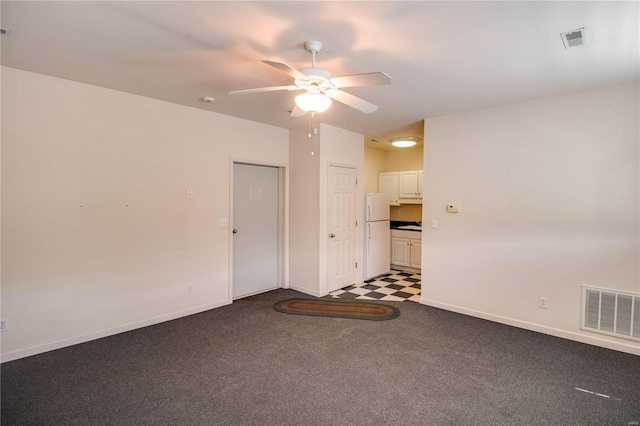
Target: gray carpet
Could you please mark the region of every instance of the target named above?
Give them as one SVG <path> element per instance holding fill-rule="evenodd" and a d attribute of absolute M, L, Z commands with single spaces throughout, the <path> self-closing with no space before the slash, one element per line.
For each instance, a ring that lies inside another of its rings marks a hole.
<path fill-rule="evenodd" d="M 389 303 L 402 309 L 397 320 L 379 322 L 282 314 L 271 308 L 277 300 L 303 296 L 292 290 L 278 290 L 238 301 L 229 306 L 158 325 L 3 364 L 1 370 L 1 425 L 454 425 L 624 425 L 640 421 L 640 357 L 599 348 L 431 308 L 414 303 Z M 610 399 L 580 391 L 575 388 L 606 394 Z"/>

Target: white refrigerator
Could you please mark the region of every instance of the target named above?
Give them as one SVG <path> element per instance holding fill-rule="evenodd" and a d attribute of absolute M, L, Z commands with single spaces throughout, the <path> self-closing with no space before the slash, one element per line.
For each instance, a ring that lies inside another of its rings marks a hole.
<path fill-rule="evenodd" d="M 390 272 L 390 213 L 389 194 L 383 193 L 367 193 L 365 196 L 365 226 L 364 269 L 365 280 Z"/>

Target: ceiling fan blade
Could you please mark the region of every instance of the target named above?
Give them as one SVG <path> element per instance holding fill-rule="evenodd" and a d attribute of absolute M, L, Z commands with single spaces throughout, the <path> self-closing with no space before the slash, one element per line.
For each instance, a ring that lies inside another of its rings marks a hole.
<path fill-rule="evenodd" d="M 328 93 L 329 97 L 333 99 L 346 105 L 356 109 L 364 113 L 371 113 L 377 110 L 379 107 L 362 99 L 343 91 L 336 89 Z"/>
<path fill-rule="evenodd" d="M 296 90 L 300 89 L 296 86 L 275 86 L 271 87 L 264 87 L 260 88 L 248 89 L 233 91 L 229 92 L 229 95 L 247 94 L 254 93 L 274 91 L 285 90 L 290 90 L 288 91 Z"/>
<path fill-rule="evenodd" d="M 300 79 L 307 80 L 308 76 L 286 64 L 278 62 L 267 60 L 262 60 L 262 62 L 275 68 L 280 71 L 285 73 L 295 79 Z"/>
<path fill-rule="evenodd" d="M 355 74 L 336 77 L 331 79 L 334 85 L 340 88 L 345 87 L 367 86 L 376 85 L 383 85 L 392 84 L 392 80 L 390 76 L 383 72 L 374 72 L 370 73 Z"/>
<path fill-rule="evenodd" d="M 296 105 L 293 109 L 291 113 L 291 117 L 296 117 L 303 116 L 307 113 L 301 109 Z"/>

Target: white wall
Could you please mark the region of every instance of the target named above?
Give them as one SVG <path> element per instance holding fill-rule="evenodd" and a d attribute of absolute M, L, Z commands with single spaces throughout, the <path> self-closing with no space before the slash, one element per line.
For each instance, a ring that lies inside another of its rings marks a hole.
<path fill-rule="evenodd" d="M 364 280 L 363 263 L 363 252 L 364 236 L 363 232 L 364 210 L 364 135 L 342 129 L 322 123 L 320 127 L 320 143 L 321 147 L 320 156 L 320 229 L 321 233 L 320 248 L 320 294 L 324 295 L 328 294 L 327 285 L 327 244 L 328 226 L 327 222 L 328 210 L 328 178 L 330 165 L 349 166 L 357 169 L 357 177 L 358 181 L 356 199 L 356 216 L 359 220 L 356 241 L 360 242 L 356 247 L 356 260 L 358 264 L 356 282 L 360 283 Z"/>
<path fill-rule="evenodd" d="M 422 303 L 576 340 L 633 353 L 640 354 L 640 343 L 579 330 L 581 284 L 640 293 L 639 197 L 639 87 L 635 84 L 428 119 L 425 128 L 423 222 L 438 219 L 438 228 L 425 228 L 423 235 L 423 284 Z M 446 203 L 461 203 L 461 214 L 449 214 L 444 211 Z M 538 308 L 539 296 L 548 297 L 548 309 Z"/>
<path fill-rule="evenodd" d="M 303 127 L 290 130 L 290 205 L 290 288 L 312 295 L 319 296 L 319 291 L 320 225 L 320 200 L 319 196 L 320 174 L 320 161 L 318 137 L 314 135 L 313 154 L 311 156 L 312 144 L 308 137 L 308 127 Z"/>
<path fill-rule="evenodd" d="M 313 143 L 308 139 L 308 127 L 291 130 L 290 147 L 291 182 L 290 203 L 291 213 L 290 236 L 290 288 L 315 296 L 323 296 L 327 294 L 327 243 L 328 187 L 327 178 L 330 165 L 350 166 L 357 169 L 359 182 L 363 182 L 364 168 L 364 135 L 320 123 L 318 127 L 318 134 L 313 136 Z M 357 216 L 362 224 L 364 198 L 363 185 L 359 183 L 357 191 Z M 356 256 L 359 267 L 357 271 L 357 282 L 363 282 L 363 255 L 362 244 L 358 244 Z M 363 242 L 363 227 L 359 226 L 357 232 L 357 241 Z"/>
<path fill-rule="evenodd" d="M 288 130 L 214 113 L 5 67 L 2 71 L 2 316 L 9 319 L 10 329 L 2 335 L 2 352 L 4 361 L 230 303 L 229 294 L 229 227 L 218 227 L 218 218 L 230 218 L 230 157 L 286 165 L 288 161 Z M 192 188 L 195 198 L 186 200 L 185 189 Z M 193 283 L 193 294 L 186 293 L 187 283 Z"/>

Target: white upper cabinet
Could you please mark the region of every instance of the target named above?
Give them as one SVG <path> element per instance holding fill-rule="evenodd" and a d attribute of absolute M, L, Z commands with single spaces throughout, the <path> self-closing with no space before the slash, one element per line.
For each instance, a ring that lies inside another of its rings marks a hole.
<path fill-rule="evenodd" d="M 418 174 L 420 173 L 417 171 L 404 171 L 402 172 L 398 172 L 399 180 L 399 198 L 404 199 L 414 199 L 421 198 L 420 188 Z"/>
<path fill-rule="evenodd" d="M 379 174 L 379 192 L 391 194 L 390 205 L 396 206 L 403 204 L 422 204 L 423 170 L 417 170 L 415 171 L 387 172 Z"/>
<path fill-rule="evenodd" d="M 399 190 L 398 181 L 398 172 L 389 172 L 385 173 L 379 173 L 379 192 L 389 194 L 390 205 L 396 206 L 399 205 L 398 188 Z"/>

